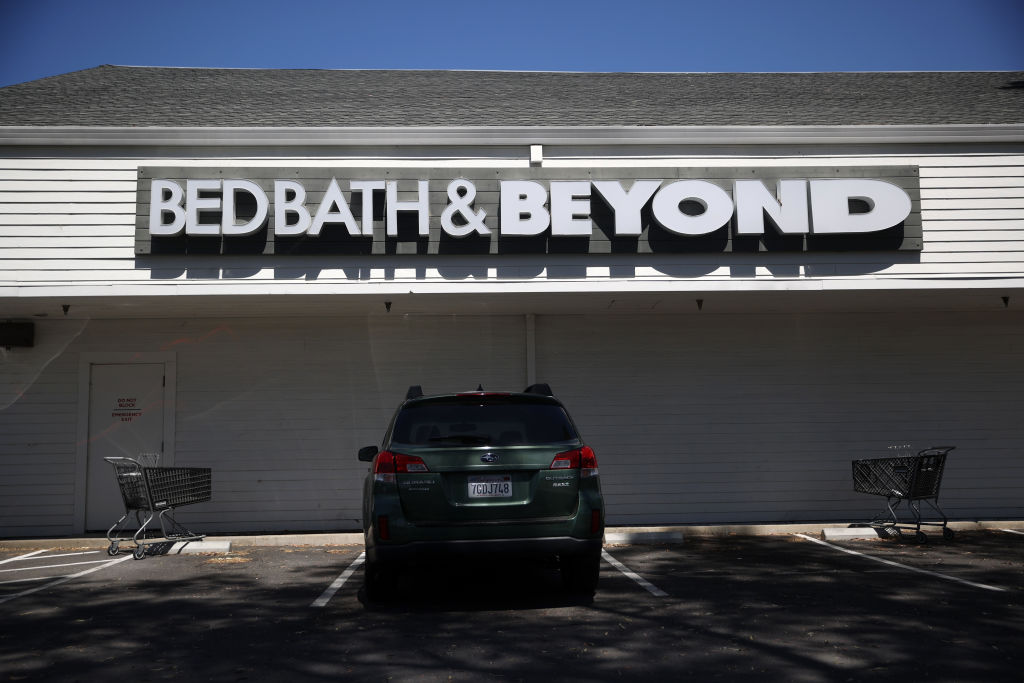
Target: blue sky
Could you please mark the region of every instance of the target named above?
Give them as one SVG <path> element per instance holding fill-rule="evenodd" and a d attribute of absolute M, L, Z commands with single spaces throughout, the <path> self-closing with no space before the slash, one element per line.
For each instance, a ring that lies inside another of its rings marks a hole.
<path fill-rule="evenodd" d="M 586 71 L 719 71 L 1024 70 L 1024 0 L 725 0 L 697 2 L 661 0 L 510 0 L 506 1 L 316 0 L 176 0 L 172 3 L 135 0 L 0 0 L 0 86 L 104 64 L 229 67 L 478 69 Z"/>

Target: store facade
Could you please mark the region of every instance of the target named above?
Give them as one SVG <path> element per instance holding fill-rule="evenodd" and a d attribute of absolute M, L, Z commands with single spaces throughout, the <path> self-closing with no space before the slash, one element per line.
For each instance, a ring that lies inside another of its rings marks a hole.
<path fill-rule="evenodd" d="M 1024 515 L 1024 425 L 1024 120 L 1024 74 L 508 74 L 457 72 L 309 72 L 104 67 L 0 89 L 0 536 L 64 535 L 104 529 L 117 518 L 119 502 L 105 456 L 159 451 L 165 463 L 212 467 L 214 501 L 182 511 L 182 518 L 208 531 L 356 530 L 363 472 L 355 450 L 379 441 L 391 413 L 412 383 L 432 392 L 472 389 L 516 390 L 542 380 L 564 401 L 599 457 L 609 525 L 853 521 L 872 516 L 880 502 L 852 491 L 850 460 L 887 454 L 891 444 L 954 445 L 940 501 L 954 519 L 1018 518 Z M 481 99 L 456 99 L 473 85 Z"/>

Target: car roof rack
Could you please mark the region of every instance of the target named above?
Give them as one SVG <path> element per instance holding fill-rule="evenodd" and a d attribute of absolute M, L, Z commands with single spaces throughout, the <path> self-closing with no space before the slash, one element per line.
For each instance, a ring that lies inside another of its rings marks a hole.
<path fill-rule="evenodd" d="M 548 396 L 553 396 L 554 395 L 548 383 L 537 383 L 529 386 L 525 389 L 524 393 L 532 394 L 536 394 Z"/>
<path fill-rule="evenodd" d="M 422 397 L 424 394 L 421 385 L 411 385 L 408 390 L 406 396 L 406 400 L 408 400 Z"/>

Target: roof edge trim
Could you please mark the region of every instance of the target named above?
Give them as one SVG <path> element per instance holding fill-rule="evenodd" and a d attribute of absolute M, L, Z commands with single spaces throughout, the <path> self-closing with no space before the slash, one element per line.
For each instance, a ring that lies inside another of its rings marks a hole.
<path fill-rule="evenodd" d="M 913 143 L 993 143 L 1024 142 L 1023 124 L 980 124 L 861 126 L 740 126 L 604 127 L 172 127 L 0 126 L 0 146 L 283 146 L 415 146 L 448 145 L 464 146 L 541 144 L 552 145 L 717 145 Z"/>

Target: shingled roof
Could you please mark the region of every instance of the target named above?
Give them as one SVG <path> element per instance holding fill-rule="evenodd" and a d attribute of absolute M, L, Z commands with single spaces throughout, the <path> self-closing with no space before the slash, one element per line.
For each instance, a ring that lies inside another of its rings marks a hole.
<path fill-rule="evenodd" d="M 680 73 L 585 73 L 381 70 L 293 70 L 103 66 L 0 88 L 0 126 L 199 127 L 537 126 L 773 126 L 1018 124 L 1024 122 L 1024 72 Z"/>

